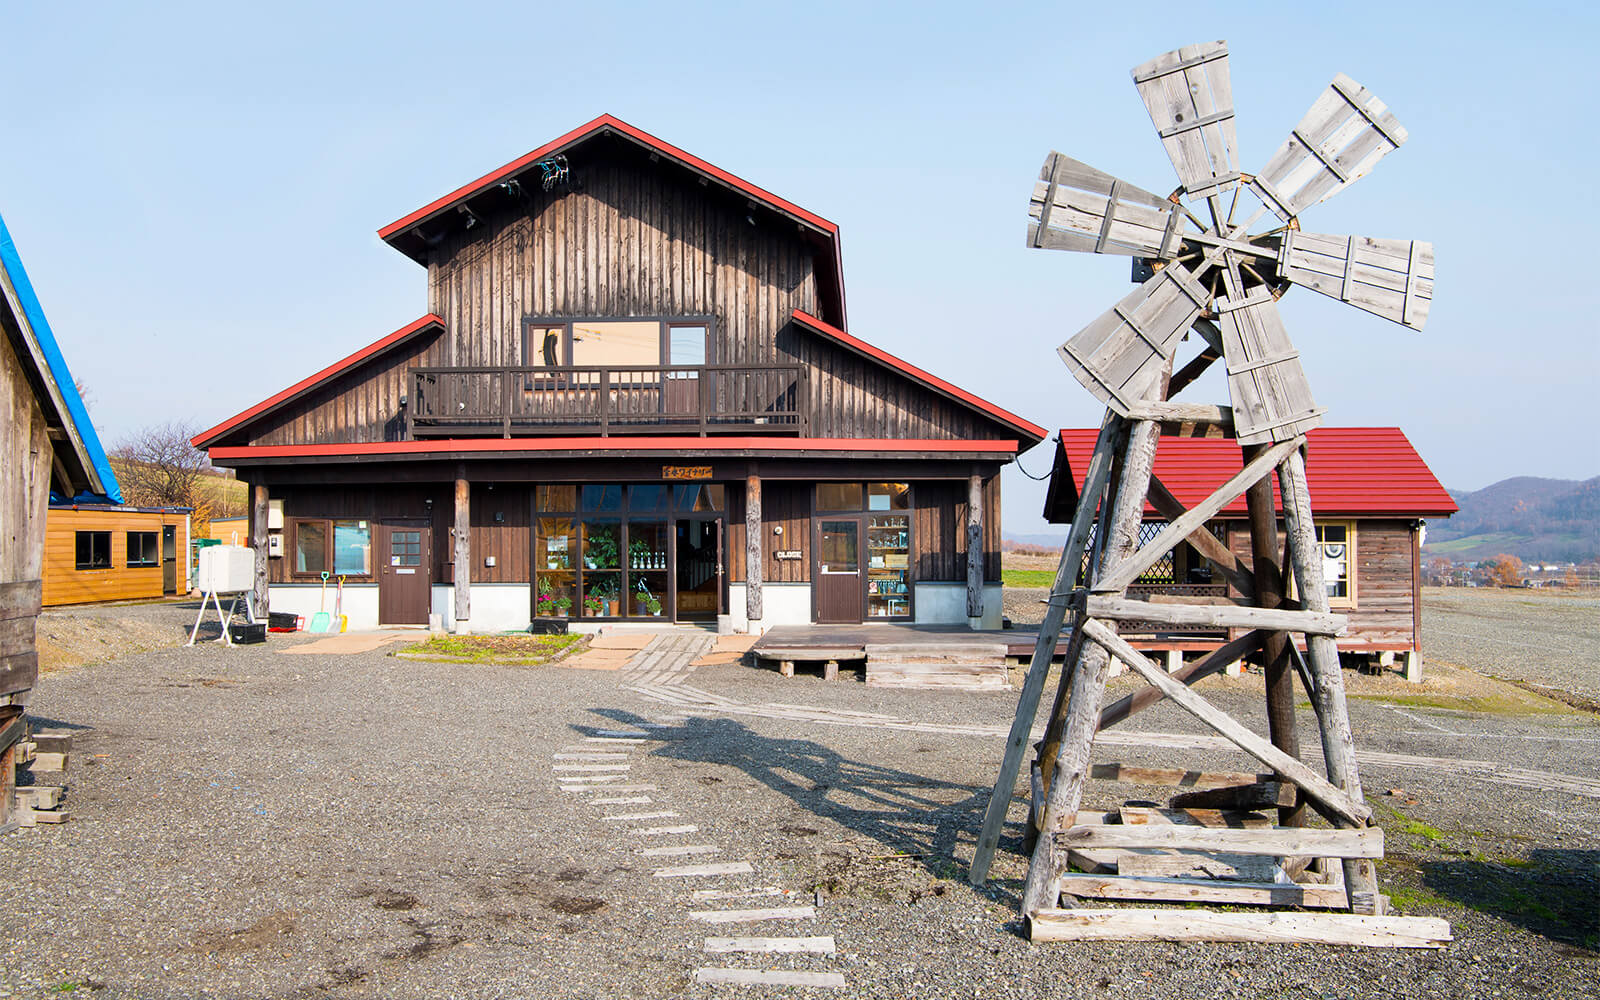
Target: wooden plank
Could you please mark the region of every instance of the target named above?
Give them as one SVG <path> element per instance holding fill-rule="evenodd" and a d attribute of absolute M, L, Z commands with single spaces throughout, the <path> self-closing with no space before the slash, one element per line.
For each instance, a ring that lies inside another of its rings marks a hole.
<path fill-rule="evenodd" d="M 969 883 L 980 886 L 986 880 L 1031 731 L 1065 617 L 1068 592 L 1074 588 L 1089 534 L 1109 475 L 1113 451 L 1122 429 L 1121 419 L 1109 413 L 1105 417 L 1087 469 L 1081 498 L 1052 583 L 1051 596 L 1038 634 L 1007 741 L 1000 771 L 989 800 L 969 871 Z M 1043 796 L 1035 796 L 1042 809 Z"/>
<path fill-rule="evenodd" d="M 704 950 L 709 953 L 779 953 L 832 954 L 836 952 L 835 940 L 831 935 L 821 936 L 791 937 L 751 937 L 709 938 L 705 940 Z"/>
<path fill-rule="evenodd" d="M 1087 605 L 1088 613 L 1093 617 L 1181 626 L 1207 626 L 1301 632 L 1309 634 L 1335 636 L 1344 634 L 1348 623 L 1344 615 L 1294 610 L 1270 610 L 1262 608 L 1224 605 L 1211 606 L 1161 603 L 1122 597 L 1090 596 Z"/>
<path fill-rule="evenodd" d="M 1055 151 L 1045 161 L 1031 197 L 1028 245 L 1039 248 L 1126 255 L 1169 260 L 1181 245 L 1186 220 L 1178 205 Z"/>
<path fill-rule="evenodd" d="M 1143 767 L 1118 763 L 1105 763 L 1091 766 L 1090 775 L 1093 779 L 1148 786 L 1164 786 L 1203 789 L 1232 786 L 1274 779 L 1274 774 L 1254 774 L 1242 772 L 1209 772 L 1170 768 Z"/>
<path fill-rule="evenodd" d="M 1296 794 L 1292 784 L 1276 781 L 1265 781 L 1183 793 L 1173 796 L 1169 805 L 1181 809 L 1252 810 L 1270 808 L 1287 808 L 1296 805 Z"/>
<path fill-rule="evenodd" d="M 1185 540 L 1207 560 L 1209 564 L 1224 576 L 1243 601 L 1250 602 L 1254 596 L 1254 582 L 1249 568 L 1208 529 L 1191 533 Z M 1185 514 L 1186 510 L 1181 503 L 1157 477 L 1152 476 L 1147 500 L 1167 522 L 1175 521 Z"/>
<path fill-rule="evenodd" d="M 1281 442 L 1245 466 L 1200 503 L 1177 520 L 1172 521 L 1164 530 L 1125 561 L 1119 563 L 1114 571 L 1096 582 L 1091 589 L 1101 593 L 1124 591 L 1150 567 L 1180 542 L 1199 530 L 1224 507 L 1233 502 L 1253 483 L 1271 472 L 1274 466 L 1302 442 L 1298 438 L 1292 441 Z"/>
<path fill-rule="evenodd" d="M 1112 875 L 1068 873 L 1061 876 L 1061 891 L 1077 897 L 1113 900 L 1213 903 L 1236 905 L 1289 906 L 1329 909 L 1344 909 L 1347 905 L 1347 898 L 1342 886 L 1273 883 L 1268 884 L 1174 877 L 1131 878 Z"/>
<path fill-rule="evenodd" d="M 1183 337 L 1210 302 L 1210 294 L 1185 266 L 1174 260 L 1058 348 L 1058 354 L 1084 387 L 1120 415 L 1126 415 L 1132 405 L 1153 395 L 1154 390 Z"/>
<path fill-rule="evenodd" d="M 1265 815 L 1249 810 L 1209 808 L 1167 808 L 1124 805 L 1117 810 L 1118 819 L 1125 825 L 1180 825 L 1219 828 L 1259 829 L 1270 828 L 1273 824 Z"/>
<path fill-rule="evenodd" d="M 969 619 L 975 621 L 982 618 L 984 613 L 983 592 L 983 523 L 984 519 L 983 480 L 979 474 L 974 473 L 968 476 L 968 494 L 966 528 L 967 553 L 966 592 L 966 612 Z"/>
<path fill-rule="evenodd" d="M 1182 684 L 1176 681 L 1101 622 L 1091 618 L 1083 626 L 1085 634 L 1142 675 L 1153 685 L 1162 689 L 1168 697 L 1244 750 L 1288 778 L 1331 810 L 1357 826 L 1365 824 L 1371 812 L 1363 803 L 1328 782 L 1304 764 L 1284 753 Z"/>
<path fill-rule="evenodd" d="M 1219 673 L 1259 647 L 1267 633 L 1252 630 L 1209 653 L 1200 660 L 1185 666 L 1170 675 L 1176 680 L 1191 685 L 1206 677 Z M 1104 730 L 1120 723 L 1132 715 L 1160 701 L 1163 697 L 1162 691 L 1154 687 L 1146 686 L 1119 699 L 1102 711 L 1098 729 Z"/>
<path fill-rule="evenodd" d="M 1129 418 L 1136 420 L 1150 420 L 1166 423 L 1185 423 L 1208 424 L 1231 431 L 1233 424 L 1233 415 L 1231 407 L 1183 402 L 1145 400 L 1130 406 Z"/>
<path fill-rule="evenodd" d="M 676 866 L 658 869 L 652 872 L 653 877 L 664 878 L 703 877 L 717 877 L 727 875 L 751 874 L 755 871 L 749 862 L 733 862 L 731 863 L 722 863 Z"/>
<path fill-rule="evenodd" d="M 762 508 L 762 480 L 755 472 L 751 471 L 746 475 L 745 490 L 745 541 L 746 607 L 747 619 L 751 622 L 760 622 L 763 616 L 763 595 L 762 591 L 764 578 L 763 559 L 764 546 Z"/>
<path fill-rule="evenodd" d="M 42 581 L 35 579 L 0 584 L 0 620 L 34 618 L 40 613 L 42 604 Z"/>
<path fill-rule="evenodd" d="M 843 989 L 847 984 L 845 977 L 840 973 L 734 968 L 702 968 L 695 971 L 694 978 L 696 983 L 790 986 Z"/>
<path fill-rule="evenodd" d="M 1327 857 L 1376 859 L 1383 857 L 1383 829 L 1378 827 L 1342 829 L 1286 828 L 1252 829 L 1217 828 L 1167 824 L 1076 826 L 1056 835 L 1060 846 L 1071 849 L 1159 849 L 1218 852 L 1277 857 L 1304 855 Z"/>
<path fill-rule="evenodd" d="M 1322 944 L 1406 948 L 1438 948 L 1452 940 L 1449 923 L 1437 918 L 1298 913 L 1223 913 L 1192 909 L 1076 910 L 1041 910 L 1030 915 L 1029 932 L 1033 941 L 1138 940 Z"/>
<path fill-rule="evenodd" d="M 713 924 L 758 922 L 769 920 L 798 920 L 811 919 L 816 915 L 813 905 L 799 906 L 725 910 L 713 910 L 691 911 L 688 916 L 692 920 Z"/>
<path fill-rule="evenodd" d="M 1278 866 L 1276 857 L 1207 851 L 1203 852 L 1131 853 L 1123 855 L 1118 861 L 1118 874 L 1131 877 L 1173 877 L 1235 881 L 1251 883 L 1272 883 Z"/>
<path fill-rule="evenodd" d="M 1379 160 L 1405 142 L 1408 134 L 1381 100 L 1341 73 L 1319 97 L 1250 184 L 1262 203 L 1286 222 L 1369 172 Z"/>

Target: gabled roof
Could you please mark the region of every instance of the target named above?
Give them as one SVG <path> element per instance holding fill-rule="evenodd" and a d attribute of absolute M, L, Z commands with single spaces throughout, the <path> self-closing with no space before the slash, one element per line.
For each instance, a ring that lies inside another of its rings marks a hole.
<path fill-rule="evenodd" d="M 430 329 L 444 330 L 444 321 L 438 315 L 428 314 L 387 335 L 293 385 L 192 438 L 190 443 L 197 448 L 207 448 L 224 436 L 274 411 L 354 367 L 401 345 Z"/>
<path fill-rule="evenodd" d="M 21 340 L 13 346 L 33 385 L 53 438 L 56 455 L 56 478 L 63 473 L 68 481 L 60 484 L 69 494 L 92 494 L 97 501 L 121 503 L 123 499 L 120 487 L 13 241 L 0 216 L 0 299 L 12 321 L 3 324 L 8 333 Z M 54 441 L 57 428 L 63 440 Z"/>
<path fill-rule="evenodd" d="M 816 265 L 821 308 L 826 318 L 842 329 L 847 326 L 838 225 L 705 161 L 607 113 L 543 145 L 381 228 L 377 235 L 418 263 L 426 264 L 430 241 L 446 230 L 467 226 L 467 216 L 458 210 L 478 208 L 482 213 L 511 202 L 512 196 L 504 186 L 534 170 L 540 161 L 559 154 L 569 155 L 591 141 L 608 136 L 620 138 L 743 197 L 798 224 L 817 246 Z M 529 185 L 541 177 L 536 173 Z"/>
<path fill-rule="evenodd" d="M 1444 517 L 1457 512 L 1456 505 L 1399 428 L 1319 427 L 1308 432 L 1307 477 L 1314 513 L 1319 517 L 1353 516 Z M 1153 473 L 1185 507 L 1193 507 L 1244 466 L 1241 449 L 1236 440 L 1163 437 L 1157 448 Z M 1062 429 L 1051 485 L 1051 495 L 1069 498 L 1068 506 L 1074 506 L 1098 435 L 1097 429 Z M 1221 511 L 1223 517 L 1247 517 L 1247 502 L 1242 496 Z M 1049 519 L 1070 519 L 1071 511 L 1046 511 Z M 1273 476 L 1275 508 L 1281 512 L 1281 499 Z M 1147 504 L 1146 517 L 1158 517 L 1155 509 Z M 1071 485 L 1058 481 L 1067 476 Z"/>
<path fill-rule="evenodd" d="M 883 350 L 850 335 L 846 332 L 796 308 L 793 312 L 793 319 L 803 327 L 828 339 L 846 349 L 906 376 L 961 405 L 976 411 L 1007 426 L 1029 441 L 1025 448 L 1042 441 L 1047 434 L 1045 429 L 921 369 Z"/>

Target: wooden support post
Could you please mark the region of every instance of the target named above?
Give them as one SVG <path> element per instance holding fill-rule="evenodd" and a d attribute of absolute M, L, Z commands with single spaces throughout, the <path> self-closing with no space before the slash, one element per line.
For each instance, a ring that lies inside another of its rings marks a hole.
<path fill-rule="evenodd" d="M 265 484 L 257 483 L 252 486 L 252 509 L 250 525 L 250 537 L 254 553 L 254 570 L 252 600 L 255 611 L 264 621 L 269 609 L 269 552 L 268 529 L 269 492 Z"/>
<path fill-rule="evenodd" d="M 1402 661 L 1403 678 L 1410 683 L 1422 683 L 1422 666 L 1420 653 L 1414 649 L 1403 652 Z"/>
<path fill-rule="evenodd" d="M 1246 491 L 1251 537 L 1252 569 L 1256 606 L 1274 611 L 1283 604 L 1284 590 L 1280 563 L 1276 513 L 1270 477 L 1263 477 Z M 1301 757 L 1295 721 L 1295 696 L 1287 633 L 1273 630 L 1266 635 L 1258 660 L 1264 669 L 1269 733 L 1273 745 L 1296 759 Z M 1279 809 L 1279 825 L 1297 827 L 1304 825 L 1304 804 L 1298 802 L 1293 806 Z M 1247 461 L 1258 457 L 1266 448 L 1256 445 L 1245 447 L 1244 456 Z"/>
<path fill-rule="evenodd" d="M 746 578 L 746 609 L 751 631 L 760 632 L 758 624 L 763 617 L 763 601 L 762 586 L 764 574 L 763 562 L 764 540 L 762 535 L 761 482 L 759 475 L 753 469 L 747 473 L 745 504 Z"/>
<path fill-rule="evenodd" d="M 968 511 L 966 523 L 967 558 L 967 587 L 966 600 L 969 625 L 974 628 L 979 628 L 984 611 L 983 596 L 984 568 L 983 521 L 983 479 L 978 473 L 972 473 L 968 481 Z"/>
<path fill-rule="evenodd" d="M 1088 538 L 1108 478 L 1114 449 L 1123 427 L 1120 417 L 1107 413 L 1085 475 L 1085 484 L 1061 558 L 1022 690 L 997 781 L 988 804 L 969 875 L 970 884 L 983 885 L 991 865 L 1031 731 L 1065 617 L 1068 593 L 1074 588 Z"/>
<path fill-rule="evenodd" d="M 1328 778 L 1358 804 L 1364 804 L 1336 644 L 1330 636 L 1308 635 L 1306 639 L 1316 690 L 1309 694 L 1317 714 Z M 1316 612 L 1327 612 L 1329 605 L 1320 552 L 1317 543 L 1303 453 L 1297 449 L 1286 457 L 1277 469 L 1291 559 L 1303 608 Z M 1351 859 L 1344 862 L 1344 872 L 1353 912 L 1375 914 L 1381 906 L 1374 867 L 1370 861 Z"/>
<path fill-rule="evenodd" d="M 1078 810 L 1089 771 L 1091 749 L 1101 712 L 1110 659 L 1102 644 L 1082 644 L 1077 663 L 1073 668 L 1060 744 L 1048 789 L 1040 837 L 1031 858 L 1020 907 L 1024 917 L 1057 904 L 1056 878 L 1063 868 L 1058 862 L 1054 834 L 1069 827 Z M 1159 424 L 1150 421 L 1135 422 L 1129 430 L 1121 473 L 1109 519 L 1100 519 L 1103 531 L 1109 525 L 1103 572 L 1111 575 L 1135 552 L 1159 434 Z"/>
<path fill-rule="evenodd" d="M 455 631 L 459 633 L 467 631 L 470 615 L 471 561 L 470 483 L 466 477 L 465 463 L 458 464 L 454 498 L 455 513 L 454 524 L 454 575 L 453 579 Z"/>

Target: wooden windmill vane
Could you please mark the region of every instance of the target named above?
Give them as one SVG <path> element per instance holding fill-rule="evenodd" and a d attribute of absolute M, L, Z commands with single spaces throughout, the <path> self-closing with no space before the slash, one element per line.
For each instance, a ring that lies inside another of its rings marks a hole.
<path fill-rule="evenodd" d="M 1406 140 L 1406 132 L 1381 101 L 1346 76 L 1338 75 L 1257 175 L 1239 171 L 1226 43 L 1183 46 L 1133 69 L 1133 80 L 1179 177 L 1180 187 L 1165 199 L 1058 153 L 1049 154 L 1034 189 L 1028 238 L 1033 247 L 1126 255 L 1147 261 L 1150 277 L 1057 350 L 1076 378 L 1108 407 L 1067 540 L 972 866 L 974 884 L 986 879 L 1058 641 L 1070 615 L 1062 679 L 1032 767 L 1031 858 L 1021 906 L 1034 939 L 1131 938 L 1328 941 L 1391 946 L 1437 946 L 1450 937 L 1445 921 L 1387 916 L 1373 866 L 1383 841 L 1362 796 L 1335 641 L 1346 620 L 1330 611 L 1305 476 L 1304 435 L 1322 419 L 1276 303 L 1291 284 L 1307 287 L 1416 330 L 1424 326 L 1432 294 L 1433 254 L 1429 243 L 1305 233 L 1299 215 L 1362 176 Z M 1264 765 L 1268 773 L 1232 776 L 1090 763 L 1095 734 L 1162 698 L 1173 700 Z M 1244 450 L 1242 470 L 1188 511 L 1150 472 L 1162 428 L 1236 436 Z M 1185 540 L 1227 579 L 1241 598 L 1131 600 L 1127 588 Z M 1262 738 L 1187 686 L 1246 656 L 1265 666 L 1270 738 Z M 1233 638 L 1216 651 L 1169 674 L 1119 635 L 1118 624 L 1228 627 Z M 1090 776 L 1194 786 L 1161 810 L 1080 811 L 1085 782 Z M 1083 897 L 1298 906 L 1345 913 L 1209 913 L 1203 910 L 1089 909 L 1076 905 Z M 1249 566 L 1205 530 L 1206 521 L 1245 494 L 1253 532 Z M 1219 358 L 1224 359 L 1232 407 L 1175 403 L 1170 398 Z M 1300 676 L 1317 716 L 1323 767 L 1301 761 L 1295 725 L 1293 677 Z M 1103 700 L 1113 662 L 1126 663 L 1152 686 L 1109 705 Z M 1139 529 L 1147 500 L 1169 524 L 1141 547 Z M 1174 372 L 1179 346 L 1193 330 L 1204 343 L 1197 356 Z M 1287 545 L 1281 551 L 1270 477 L 1277 473 Z M 1301 599 L 1289 600 L 1278 552 L 1287 553 Z M 1306 807 L 1329 820 L 1332 830 L 1305 827 Z"/>

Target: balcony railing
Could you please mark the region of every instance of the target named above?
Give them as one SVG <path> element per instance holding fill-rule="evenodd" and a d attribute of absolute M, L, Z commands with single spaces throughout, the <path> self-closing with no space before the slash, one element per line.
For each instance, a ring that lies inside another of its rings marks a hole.
<path fill-rule="evenodd" d="M 798 435 L 804 432 L 805 369 L 801 365 L 735 366 L 557 367 L 472 367 L 412 369 L 406 411 L 409 436 L 512 436 L 574 433 L 598 435 L 664 433 L 693 434 L 764 433 Z"/>

